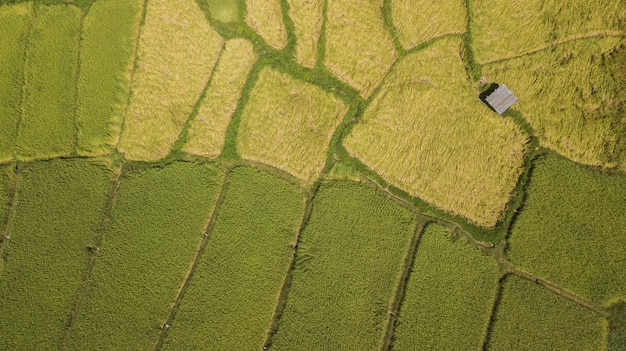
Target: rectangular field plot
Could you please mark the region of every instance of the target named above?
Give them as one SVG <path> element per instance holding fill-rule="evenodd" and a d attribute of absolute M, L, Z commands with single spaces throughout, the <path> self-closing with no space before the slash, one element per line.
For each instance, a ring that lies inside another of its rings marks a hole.
<path fill-rule="evenodd" d="M 12 238 L 3 244 L 4 266 L 0 274 L 0 329 L 2 333 L 0 340 L 0 350 L 56 350 L 63 336 L 80 287 L 87 272 L 90 259 L 90 246 L 94 244 L 99 226 L 104 217 L 105 202 L 110 185 L 112 176 L 104 167 L 82 160 L 58 160 L 29 164 L 20 170 L 17 200 L 8 234 Z"/>
<path fill-rule="evenodd" d="M 140 350 L 153 349 L 158 340 L 161 327 L 167 319 L 172 305 L 196 254 L 207 221 L 214 207 L 223 179 L 223 173 L 210 166 L 187 163 L 174 163 L 164 167 L 132 172 L 123 175 L 108 227 L 105 231 L 85 295 L 79 307 L 67 348 L 71 350 Z"/>
<path fill-rule="evenodd" d="M 391 302 L 394 297 L 403 269 L 403 265 L 418 222 L 414 213 L 387 198 L 378 190 L 351 182 L 331 182 L 323 184 L 316 194 L 310 219 L 302 234 L 286 305 L 279 323 L 278 332 L 273 336 L 271 350 L 376 350 L 380 348 L 388 326 Z"/>
<path fill-rule="evenodd" d="M 0 161 L 10 160 L 13 156 L 14 149 L 17 138 L 18 127 L 21 116 L 22 91 L 24 75 L 24 63 L 26 46 L 33 16 L 32 9 L 32 4 L 19 4 L 0 7 Z"/>
<path fill-rule="evenodd" d="M 532 51 L 548 47 L 550 45 L 584 37 L 601 37 L 607 35 L 624 35 L 626 28 L 626 2 L 617 0 L 578 1 L 575 5 L 571 3 L 555 0 L 534 0 L 520 1 L 498 0 L 477 0 L 469 2 L 469 6 L 471 18 L 470 26 L 472 37 L 472 47 L 475 58 L 480 64 L 525 54 Z"/>
<path fill-rule="evenodd" d="M 440 225 L 430 224 L 422 234 L 405 293 L 394 335 L 393 350 L 479 350 L 482 346 L 498 287 L 499 273 L 495 259 L 484 255 L 477 249 L 469 245 L 461 239 L 451 242 L 449 229 Z"/>
<path fill-rule="evenodd" d="M 80 71 L 78 83 L 78 112 L 76 118 L 78 133 L 77 150 L 79 154 L 88 155 L 108 153 L 113 150 L 119 136 L 124 112 L 130 92 L 130 72 L 133 62 L 135 42 L 138 34 L 143 2 L 139 0 L 106 0 L 94 3 L 85 18 L 83 26 L 80 59 Z"/>
<path fill-rule="evenodd" d="M 147 2 L 144 21 L 138 43 L 136 67 L 133 74 L 131 86 L 132 94 L 126 113 L 118 149 L 128 160 L 157 161 L 168 155 L 182 130 L 210 77 L 224 42 L 218 33 L 210 27 L 203 13 L 195 0 L 152 0 Z"/>
<path fill-rule="evenodd" d="M 164 350 L 258 350 L 262 349 L 279 296 L 282 283 L 289 268 L 297 233 L 304 211 L 304 200 L 302 192 L 295 186 L 285 181 L 249 168 L 237 167 L 228 176 L 228 187 L 206 247 L 169 330 L 164 346 Z"/>
<path fill-rule="evenodd" d="M 536 162 L 527 192 L 527 200 L 511 231 L 508 255 L 512 263 L 521 268 L 595 302 L 606 306 L 619 299 L 626 300 L 626 285 L 624 281 L 626 274 L 626 230 L 626 177 L 618 174 L 611 175 L 574 163 L 554 154 Z"/>
<path fill-rule="evenodd" d="M 298 63 L 306 67 L 312 68 L 317 65 L 318 57 L 318 44 L 322 28 L 324 15 L 324 0 L 310 0 L 306 1 L 298 0 L 287 0 L 289 7 L 289 16 L 293 22 L 296 39 L 295 58 Z"/>
<path fill-rule="evenodd" d="M 37 17 L 33 27 L 26 56 L 23 114 L 18 137 L 17 150 L 18 157 L 22 159 L 47 158 L 69 154 L 73 151 L 75 140 L 74 116 L 76 111 L 76 80 L 81 17 L 83 15 L 81 10 L 73 6 L 61 5 L 48 6 L 42 5 L 37 9 Z"/>
<path fill-rule="evenodd" d="M 575 303 L 565 299 L 534 283 L 515 276 L 508 276 L 503 283 L 501 300 L 496 313 L 487 350 L 501 351 L 516 350 L 606 350 L 607 344 L 605 339 L 607 323 L 603 318 Z"/>
<path fill-rule="evenodd" d="M 517 58 L 483 66 L 483 75 L 490 80 L 506 84 L 520 100 L 513 108 L 521 113 L 532 127 L 543 145 L 575 161 L 596 166 L 619 167 L 626 172 L 626 125 L 623 121 L 624 116 L 623 107 L 626 103 L 626 75 L 624 70 L 626 59 L 626 39 L 609 37 L 579 40 L 562 44 L 550 50 L 545 50 Z"/>
<path fill-rule="evenodd" d="M 219 58 L 209 86 L 198 110 L 196 117 L 191 121 L 186 143 L 183 147 L 183 151 L 196 155 L 214 158 L 220 155 L 225 142 L 225 134 L 241 95 L 242 90 L 248 78 L 250 72 L 258 57 L 252 45 L 248 40 L 237 38 L 225 42 L 225 46 Z"/>
<path fill-rule="evenodd" d="M 287 34 L 285 26 L 283 22 L 281 4 L 281 0 L 246 0 L 246 15 L 245 19 L 247 24 L 252 28 L 271 46 L 278 50 L 282 50 L 287 44 Z"/>

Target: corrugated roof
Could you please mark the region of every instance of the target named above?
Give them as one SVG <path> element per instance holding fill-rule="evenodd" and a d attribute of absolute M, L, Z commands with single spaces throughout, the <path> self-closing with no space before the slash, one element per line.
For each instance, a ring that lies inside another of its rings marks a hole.
<path fill-rule="evenodd" d="M 500 115 L 506 111 L 513 104 L 518 101 L 517 97 L 513 95 L 511 91 L 504 85 L 501 85 L 489 95 L 485 99 L 490 106 Z"/>

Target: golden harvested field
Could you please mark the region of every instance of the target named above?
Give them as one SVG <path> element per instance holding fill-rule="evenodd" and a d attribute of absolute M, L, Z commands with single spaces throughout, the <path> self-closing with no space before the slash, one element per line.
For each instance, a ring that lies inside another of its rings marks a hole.
<path fill-rule="evenodd" d="M 280 0 L 246 0 L 247 13 L 245 19 L 246 23 L 260 35 L 268 44 L 276 49 L 281 50 L 287 46 L 287 33 L 283 21 Z"/>
<path fill-rule="evenodd" d="M 360 95 L 365 98 L 369 97 L 382 80 L 397 57 L 391 34 L 385 27 L 383 17 L 382 6 L 383 0 L 364 1 L 342 0 L 332 0 L 328 2 L 326 37 L 326 48 L 324 64 L 332 73 L 359 91 Z"/>
<path fill-rule="evenodd" d="M 472 47 L 477 61 L 483 63 L 516 56 L 548 47 L 554 44 L 584 37 L 626 34 L 626 2 L 611 0 L 578 1 L 574 3 L 565 1 L 553 0 L 475 0 L 469 2 L 471 20 Z"/>
<path fill-rule="evenodd" d="M 162 159 L 168 154 L 191 113 L 209 78 L 223 45 L 223 39 L 208 24 L 202 11 L 193 0 L 150 0 L 147 6 L 145 22 L 140 35 L 138 51 L 138 60 L 131 85 L 132 94 L 118 148 L 128 159 L 150 161 Z"/>
<path fill-rule="evenodd" d="M 447 34 L 461 34 L 465 32 L 467 27 L 467 19 L 465 2 L 460 0 L 391 0 L 391 12 L 394 26 L 396 27 L 399 41 L 404 48 L 408 50 L 428 40 Z"/>
<path fill-rule="evenodd" d="M 322 28 L 324 13 L 323 14 L 324 4 L 324 0 L 287 0 L 290 9 L 289 15 L 294 24 L 296 40 L 295 56 L 298 63 L 306 67 L 312 68 L 316 66 L 318 58 L 318 44 Z"/>
<path fill-rule="evenodd" d="M 325 164 L 328 147 L 333 134 L 347 111 L 347 106 L 337 98 L 315 86 L 296 80 L 288 75 L 265 66 L 261 72 L 242 115 L 237 140 L 237 150 L 243 158 L 264 163 L 281 169 L 307 182 L 311 182 L 318 178 Z"/>
<path fill-rule="evenodd" d="M 365 111 L 363 117 L 344 140 L 344 145 L 349 153 L 360 160 L 395 186 L 440 208 L 465 217 L 481 226 L 493 227 L 501 216 L 521 172 L 527 138 L 511 119 L 503 119 L 491 111 L 477 98 L 478 92 L 473 89 L 467 78 L 459 54 L 460 38 L 448 38 L 439 40 L 423 50 L 406 56 L 396 65 L 383 84 L 381 90 Z"/>
<path fill-rule="evenodd" d="M 240 97 L 242 89 L 254 64 L 258 57 L 254 51 L 251 43 L 244 39 L 239 38 L 226 41 L 224 50 L 219 59 L 209 86 L 195 118 L 191 123 L 186 143 L 183 147 L 184 151 L 191 154 L 209 157 L 217 157 L 221 153 L 225 140 L 225 134 Z"/>
<path fill-rule="evenodd" d="M 560 45 L 556 48 L 509 60 L 488 65 L 483 68 L 483 73 L 489 80 L 503 82 L 521 99 L 515 107 L 528 120 L 543 145 L 571 159 L 585 164 L 608 167 L 620 167 L 626 170 L 626 121 L 623 110 L 626 103 L 625 82 L 622 68 L 614 61 L 618 55 L 626 55 L 626 40 L 617 38 L 580 40 Z"/>

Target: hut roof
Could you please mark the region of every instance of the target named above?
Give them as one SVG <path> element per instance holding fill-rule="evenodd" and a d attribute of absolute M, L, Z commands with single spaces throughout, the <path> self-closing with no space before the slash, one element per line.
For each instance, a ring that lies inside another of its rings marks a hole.
<path fill-rule="evenodd" d="M 489 95 L 485 99 L 490 106 L 500 115 L 506 111 L 513 104 L 518 101 L 517 97 L 513 95 L 511 91 L 504 85 L 501 85 Z"/>

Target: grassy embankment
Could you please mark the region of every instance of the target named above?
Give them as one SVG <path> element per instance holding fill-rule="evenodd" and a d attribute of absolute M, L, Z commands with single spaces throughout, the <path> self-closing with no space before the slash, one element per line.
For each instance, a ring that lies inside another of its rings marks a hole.
<path fill-rule="evenodd" d="M 76 117 L 76 125 L 78 129 L 77 154 L 82 155 L 95 155 L 112 153 L 119 138 L 125 110 L 130 94 L 130 76 L 134 60 L 136 38 L 139 34 L 139 28 L 144 2 L 140 0 L 104 0 L 95 3 L 88 12 L 83 22 L 80 58 L 79 77 L 77 85 L 78 93 L 78 109 Z"/>
<path fill-rule="evenodd" d="M 313 200 L 312 213 L 300 238 L 296 260 L 286 304 L 270 349 L 275 350 L 291 350 L 295 345 L 302 350 L 357 350 L 378 349 L 385 338 L 390 316 L 390 311 L 402 273 L 404 261 L 416 228 L 416 217 L 414 213 L 390 200 L 382 193 L 375 189 L 349 182 L 322 183 Z"/>
<path fill-rule="evenodd" d="M 198 250 L 210 214 L 213 210 L 224 176 L 222 172 L 211 166 L 188 163 L 173 163 L 160 168 L 150 168 L 143 170 L 126 170 L 122 177 L 109 222 L 104 231 L 101 245 L 82 301 L 78 308 L 67 346 L 71 350 L 96 349 L 100 350 L 139 349 L 152 349 L 158 341 L 162 326 L 167 319 L 172 305 Z"/>
<path fill-rule="evenodd" d="M 194 1 L 180 0 L 171 1 L 161 0 L 150 0 L 147 5 L 145 20 L 142 28 L 137 50 L 138 57 L 131 85 L 132 95 L 127 111 L 118 149 L 128 160 L 157 161 L 168 155 L 184 126 L 209 79 L 223 45 L 224 40 L 208 24 L 201 10 Z"/>
<path fill-rule="evenodd" d="M 304 208 L 304 198 L 301 190 L 286 181 L 250 168 L 238 167 L 229 173 L 227 189 L 214 224 L 211 229 L 206 247 L 183 298 L 164 343 L 164 350 L 194 350 L 206 348 L 225 350 L 243 350 L 262 349 L 265 340 L 284 277 L 289 267 Z"/>
<path fill-rule="evenodd" d="M 51 349 L 59 345 L 67 326 L 69 314 L 88 268 L 91 253 L 89 249 L 95 240 L 99 226 L 105 215 L 104 211 L 106 196 L 113 175 L 107 169 L 88 160 L 55 160 L 33 163 L 20 167 L 19 184 L 8 233 L 12 239 L 3 243 L 4 266 L 0 274 L 0 309 L 2 316 L 0 323 L 3 336 L 0 340 L 0 350 L 38 350 Z"/>

